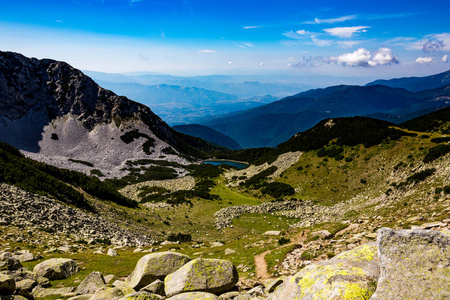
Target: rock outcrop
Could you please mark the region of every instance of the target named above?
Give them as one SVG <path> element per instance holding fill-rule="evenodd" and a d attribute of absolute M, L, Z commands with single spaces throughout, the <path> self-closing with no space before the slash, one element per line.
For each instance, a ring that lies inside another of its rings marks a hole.
<path fill-rule="evenodd" d="M 50 280 L 64 279 L 69 277 L 78 272 L 79 270 L 78 264 L 72 259 L 58 258 L 54 258 L 42 262 L 35 266 L 33 270 L 36 275 L 48 278 Z"/>
<path fill-rule="evenodd" d="M 232 263 L 226 260 L 212 259 L 204 259 L 200 258 L 191 261 L 176 271 L 165 278 L 165 292 L 167 296 L 171 296 L 185 292 L 195 292 L 197 291 L 218 294 L 228 291 L 238 283 L 238 272 Z"/>
<path fill-rule="evenodd" d="M 126 281 L 129 286 L 137 290 L 138 290 L 150 284 L 158 279 L 163 279 L 172 272 L 174 272 L 191 260 L 192 259 L 183 254 L 172 252 L 163 252 L 159 253 L 154 253 L 146 255 L 140 259 L 136 265 L 135 270 L 128 277 Z"/>
<path fill-rule="evenodd" d="M 450 299 L 450 236 L 446 234 L 434 231 L 424 230 L 394 230 L 387 228 L 382 228 L 378 233 L 377 243 L 381 269 L 381 275 L 377 285 L 376 293 L 372 296 L 371 300 L 394 299 Z"/>

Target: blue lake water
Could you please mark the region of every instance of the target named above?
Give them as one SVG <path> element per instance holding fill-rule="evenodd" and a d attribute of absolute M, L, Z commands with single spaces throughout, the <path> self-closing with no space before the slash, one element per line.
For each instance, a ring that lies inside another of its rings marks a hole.
<path fill-rule="evenodd" d="M 236 167 L 240 169 L 242 169 L 248 166 L 248 164 L 236 162 L 235 161 L 219 160 L 207 160 L 209 161 L 204 161 L 201 163 L 205 163 L 215 165 L 220 165 L 225 164 L 230 165 Z"/>

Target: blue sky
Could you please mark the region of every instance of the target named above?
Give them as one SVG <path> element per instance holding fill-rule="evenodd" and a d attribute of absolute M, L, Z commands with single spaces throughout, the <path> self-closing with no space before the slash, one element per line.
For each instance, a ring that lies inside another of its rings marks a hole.
<path fill-rule="evenodd" d="M 159 72 L 188 75 L 203 74 L 256 74 L 285 73 L 303 75 L 364 76 L 384 78 L 433 74 L 450 69 L 448 59 L 450 52 L 450 16 L 447 1 L 363 1 L 279 0 L 275 1 L 231 0 L 224 1 L 172 0 L 161 1 L 147 0 L 112 0 L 4 1 L 0 1 L 0 51 L 14 51 L 38 58 L 51 58 L 66 61 L 80 69 L 107 72 Z"/>

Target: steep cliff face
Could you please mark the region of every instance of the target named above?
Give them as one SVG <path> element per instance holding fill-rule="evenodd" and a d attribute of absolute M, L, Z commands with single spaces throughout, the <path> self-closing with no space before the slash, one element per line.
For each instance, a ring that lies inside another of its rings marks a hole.
<path fill-rule="evenodd" d="M 187 163 L 179 154 L 186 154 L 188 138 L 174 131 L 146 106 L 130 100 L 100 87 L 90 78 L 66 63 L 47 59 L 40 60 L 26 57 L 20 54 L 9 52 L 0 52 L 0 140 L 15 146 L 22 150 L 29 156 L 59 166 L 87 172 L 86 164 L 74 163 L 67 159 L 87 161 L 96 168 L 106 172 L 107 177 L 124 175 L 120 171 L 126 160 L 148 158 L 157 159 L 164 155 L 165 160 Z M 131 131 L 136 134 L 129 134 L 129 140 L 122 137 Z"/>

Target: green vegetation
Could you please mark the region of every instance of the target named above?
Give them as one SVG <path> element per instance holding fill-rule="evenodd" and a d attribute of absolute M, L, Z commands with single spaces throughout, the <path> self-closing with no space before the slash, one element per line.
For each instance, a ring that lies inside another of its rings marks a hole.
<path fill-rule="evenodd" d="M 431 142 L 435 143 L 439 143 L 448 142 L 450 141 L 450 137 L 439 137 L 437 138 L 433 138 L 432 137 Z"/>
<path fill-rule="evenodd" d="M 291 240 L 288 238 L 282 237 L 278 239 L 278 244 L 280 245 L 284 245 L 290 243 Z"/>
<path fill-rule="evenodd" d="M 85 165 L 90 167 L 94 167 L 94 164 L 91 163 L 87 161 L 73 159 L 69 158 L 68 161 L 75 163 L 77 163 Z"/>
<path fill-rule="evenodd" d="M 196 178 L 214 178 L 219 176 L 225 171 L 222 167 L 213 165 L 211 164 L 201 164 L 195 165 L 197 164 L 191 164 L 186 167 L 187 170 L 191 171 L 190 175 Z"/>
<path fill-rule="evenodd" d="M 91 171 L 90 169 L 90 175 L 95 175 L 99 177 L 104 177 L 104 175 L 100 170 L 96 169 L 92 169 Z"/>
<path fill-rule="evenodd" d="M 129 174 L 119 179 L 116 178 L 112 179 L 106 179 L 105 182 L 117 189 L 124 187 L 127 185 L 152 180 L 160 180 L 173 179 L 177 177 L 177 172 L 172 168 L 160 166 L 153 166 L 143 167 L 138 168 L 128 168 Z"/>
<path fill-rule="evenodd" d="M 15 185 L 25 190 L 38 194 L 51 196 L 63 202 L 74 205 L 80 208 L 91 210 L 93 209 L 80 192 L 77 191 L 65 183 L 57 179 L 59 177 L 38 167 L 43 163 L 39 163 L 26 158 L 15 148 L 5 143 L 0 142 L 0 182 L 4 182 Z"/>
<path fill-rule="evenodd" d="M 267 183 L 262 186 L 264 186 L 261 190 L 262 194 L 267 194 L 275 198 L 278 198 L 290 195 L 295 195 L 295 191 L 293 187 L 288 184 L 280 182 L 270 182 L 272 183 Z"/>
<path fill-rule="evenodd" d="M 54 140 L 59 140 L 59 138 L 57 134 L 56 133 L 52 133 L 51 135 L 51 139 Z"/>
<path fill-rule="evenodd" d="M 440 144 L 429 149 L 427 154 L 426 155 L 423 160 L 424 163 L 429 163 L 445 155 L 450 152 L 450 145 L 446 144 Z"/>
<path fill-rule="evenodd" d="M 167 147 L 163 149 L 162 148 L 161 152 L 168 155 L 175 155 L 177 154 L 175 150 L 172 149 L 174 148 L 168 147 Z"/>
<path fill-rule="evenodd" d="M 189 234 L 184 234 L 180 233 L 176 234 L 172 233 L 168 236 L 167 240 L 169 241 L 176 242 L 176 241 L 183 242 L 191 242 L 192 238 L 193 237 Z"/>
<path fill-rule="evenodd" d="M 244 186 L 249 187 L 260 188 L 262 184 L 262 181 L 266 179 L 266 178 L 274 173 L 278 168 L 276 166 L 272 166 L 256 174 L 241 184 Z"/>
<path fill-rule="evenodd" d="M 125 143 L 128 144 L 141 137 L 146 138 L 149 140 L 153 140 L 153 141 L 155 140 L 151 138 L 146 134 L 140 133 L 138 129 L 134 129 L 134 130 L 127 132 L 121 136 L 120 135 L 120 139 Z"/>
<path fill-rule="evenodd" d="M 398 189 L 406 186 L 413 183 L 417 183 L 423 181 L 428 177 L 432 175 L 436 172 L 436 169 L 434 168 L 430 168 L 432 169 L 426 169 L 422 171 L 418 172 L 415 173 L 407 177 L 406 180 L 398 184 L 392 184 L 392 186 Z"/>

